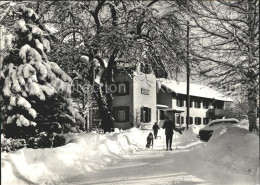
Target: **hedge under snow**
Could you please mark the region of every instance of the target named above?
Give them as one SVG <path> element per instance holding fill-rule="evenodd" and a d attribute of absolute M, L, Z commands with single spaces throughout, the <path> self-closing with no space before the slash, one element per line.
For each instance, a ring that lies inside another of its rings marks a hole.
<path fill-rule="evenodd" d="M 78 175 L 82 175 L 88 172 L 104 168 L 107 164 L 116 162 L 121 159 L 129 156 L 139 148 L 145 146 L 145 143 L 148 132 L 134 128 L 127 131 L 121 131 L 117 130 L 113 133 L 109 133 L 102 135 L 94 133 L 68 134 L 68 138 L 71 138 L 68 144 L 60 147 L 40 149 L 31 149 L 27 148 L 21 149 L 15 152 L 7 153 L 2 153 L 2 184 L 17 184 L 21 185 L 26 184 L 56 184 L 54 183 L 68 179 L 66 178 L 74 177 Z"/>

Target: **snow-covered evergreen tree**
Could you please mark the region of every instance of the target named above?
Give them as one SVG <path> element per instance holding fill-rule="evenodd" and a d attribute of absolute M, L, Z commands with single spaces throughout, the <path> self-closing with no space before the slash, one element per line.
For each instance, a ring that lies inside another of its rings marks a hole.
<path fill-rule="evenodd" d="M 71 87 L 72 79 L 54 62 L 48 61 L 47 53 L 51 50 L 48 35 L 42 28 L 42 26 L 38 26 L 38 15 L 31 9 L 20 5 L 18 13 L 20 16 L 15 25 L 15 32 L 10 36 L 5 36 L 7 41 L 0 44 L 10 48 L 9 55 L 4 58 L 3 67 L 0 78 L 3 97 L 1 110 L 2 116 L 1 124 L 3 124 L 3 131 L 6 137 L 19 138 L 28 138 L 36 134 L 36 130 L 49 133 L 56 132 L 65 132 L 69 131 L 71 127 L 79 126 L 79 124 L 84 124 L 85 120 L 73 106 L 71 98 Z"/>

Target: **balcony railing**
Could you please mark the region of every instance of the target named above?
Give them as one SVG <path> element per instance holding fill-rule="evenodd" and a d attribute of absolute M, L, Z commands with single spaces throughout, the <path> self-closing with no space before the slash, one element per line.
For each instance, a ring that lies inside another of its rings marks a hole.
<path fill-rule="evenodd" d="M 208 112 L 208 117 L 213 117 L 211 118 L 218 117 L 222 117 L 227 116 L 231 113 L 227 110 L 223 109 L 209 109 Z"/>

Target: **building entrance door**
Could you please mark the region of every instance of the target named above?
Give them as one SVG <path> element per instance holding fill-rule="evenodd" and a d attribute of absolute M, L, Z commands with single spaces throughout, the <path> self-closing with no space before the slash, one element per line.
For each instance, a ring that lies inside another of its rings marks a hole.
<path fill-rule="evenodd" d="M 175 119 L 175 115 L 173 111 L 169 110 L 168 112 L 167 110 L 167 116 L 168 116 L 170 120 L 174 121 Z"/>
<path fill-rule="evenodd" d="M 174 119 L 175 123 L 175 124 L 180 125 L 181 125 L 181 113 L 175 113 L 175 121 Z"/>

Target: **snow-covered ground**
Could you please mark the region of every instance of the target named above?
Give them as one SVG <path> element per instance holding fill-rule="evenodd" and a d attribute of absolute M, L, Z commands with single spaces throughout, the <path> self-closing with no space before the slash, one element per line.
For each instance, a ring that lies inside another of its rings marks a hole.
<path fill-rule="evenodd" d="M 2 184 L 14 185 L 31 184 L 35 183 L 38 184 L 52 184 L 56 182 L 62 181 L 74 176 L 80 175 L 103 168 L 109 163 L 114 163 L 123 158 L 128 157 L 138 149 L 144 147 L 144 142 L 146 133 L 144 133 L 137 129 L 132 129 L 124 132 L 117 130 L 118 132 L 101 135 L 94 133 L 90 133 L 72 134 L 68 135 L 69 143 L 61 147 L 44 149 L 29 149 L 27 148 L 19 150 L 15 152 L 7 153 L 2 153 L 1 161 L 2 177 Z"/>
<path fill-rule="evenodd" d="M 114 133 L 102 135 L 94 133 L 82 133 L 77 135 L 73 134 L 68 135 L 70 142 L 65 146 L 49 149 L 23 149 L 10 153 L 2 153 L 1 163 L 2 173 L 2 185 L 31 184 L 117 184 L 215 184 L 259 184 L 259 137 L 242 128 L 236 127 L 231 127 L 217 131 L 207 143 L 202 142 L 197 139 L 198 127 L 193 125 L 189 130 L 180 135 L 179 133 L 174 133 L 173 144 L 173 151 L 165 151 L 164 136 L 164 130 L 160 129 L 159 133 L 162 137 L 156 140 L 154 149 L 145 149 L 146 140 L 149 130 L 140 130 L 135 128 L 125 131 L 118 130 Z"/>

